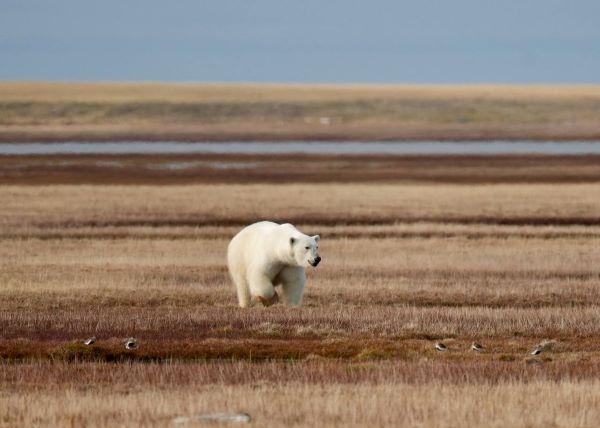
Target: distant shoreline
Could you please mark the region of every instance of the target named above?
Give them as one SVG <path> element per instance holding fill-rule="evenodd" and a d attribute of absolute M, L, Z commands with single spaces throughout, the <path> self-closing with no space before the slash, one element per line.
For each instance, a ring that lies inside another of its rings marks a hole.
<path fill-rule="evenodd" d="M 600 85 L 522 85 L 289 85 L 267 84 L 193 84 L 0 82 L 0 142 L 137 141 L 328 141 L 481 141 L 485 140 L 582 141 L 600 140 Z"/>

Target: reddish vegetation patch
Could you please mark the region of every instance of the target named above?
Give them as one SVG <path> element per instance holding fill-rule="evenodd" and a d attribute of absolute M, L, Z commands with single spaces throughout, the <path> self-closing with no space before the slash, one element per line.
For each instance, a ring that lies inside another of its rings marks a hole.
<path fill-rule="evenodd" d="M 275 183 L 380 182 L 417 181 L 437 183 L 511 183 L 528 182 L 559 183 L 600 182 L 600 156 L 545 156 L 541 155 L 509 156 L 393 156 L 368 155 L 354 156 L 308 155 L 117 155 L 52 155 L 48 156 L 0 156 L 0 183 L 11 184 L 95 184 L 176 184 L 199 183 Z"/>

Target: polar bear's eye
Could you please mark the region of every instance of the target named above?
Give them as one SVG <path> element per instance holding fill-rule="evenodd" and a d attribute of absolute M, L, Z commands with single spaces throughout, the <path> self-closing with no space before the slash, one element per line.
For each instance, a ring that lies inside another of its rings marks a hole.
<path fill-rule="evenodd" d="M 307 250 L 311 248 L 308 246 L 304 248 Z"/>

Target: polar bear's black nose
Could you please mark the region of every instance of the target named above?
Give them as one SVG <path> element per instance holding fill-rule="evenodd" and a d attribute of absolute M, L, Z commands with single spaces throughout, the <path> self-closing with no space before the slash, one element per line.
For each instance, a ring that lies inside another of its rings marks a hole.
<path fill-rule="evenodd" d="M 314 261 L 314 265 L 312 265 L 316 267 L 319 263 L 321 261 L 321 257 L 316 257 Z"/>

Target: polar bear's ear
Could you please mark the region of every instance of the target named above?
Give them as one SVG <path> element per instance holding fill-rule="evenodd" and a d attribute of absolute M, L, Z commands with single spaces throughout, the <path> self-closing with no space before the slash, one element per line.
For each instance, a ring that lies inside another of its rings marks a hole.
<path fill-rule="evenodd" d="M 290 241 L 290 245 L 293 246 L 295 242 L 296 241 L 294 237 L 291 237 L 289 243 Z"/>
<path fill-rule="evenodd" d="M 320 236 L 318 235 L 316 235 L 312 237 L 317 243 L 319 242 L 320 238 Z"/>

